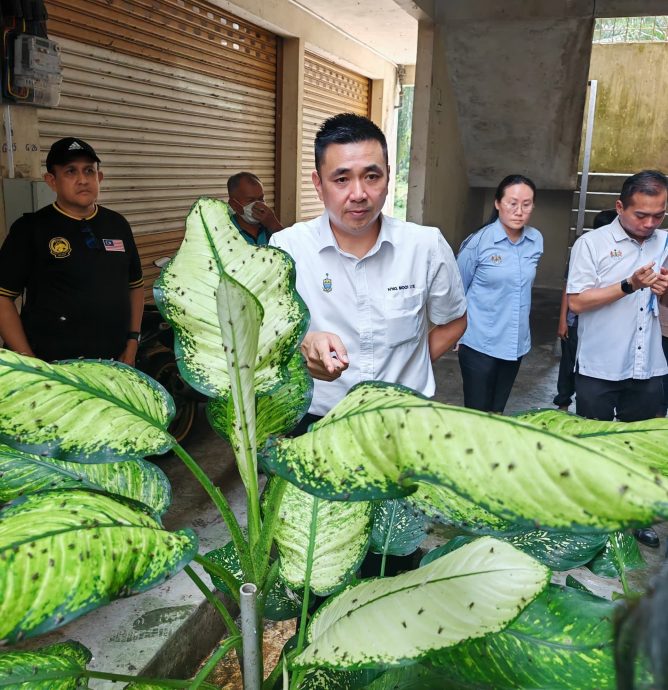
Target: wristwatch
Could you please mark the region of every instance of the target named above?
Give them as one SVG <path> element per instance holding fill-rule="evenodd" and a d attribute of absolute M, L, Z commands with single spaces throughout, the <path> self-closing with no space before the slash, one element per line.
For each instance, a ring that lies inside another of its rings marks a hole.
<path fill-rule="evenodd" d="M 139 343 L 141 340 L 141 332 L 132 331 L 127 333 L 127 340 L 135 340 Z"/>
<path fill-rule="evenodd" d="M 635 291 L 631 283 L 626 279 L 625 279 L 621 281 L 621 289 L 623 293 L 627 294 L 631 294 Z"/>

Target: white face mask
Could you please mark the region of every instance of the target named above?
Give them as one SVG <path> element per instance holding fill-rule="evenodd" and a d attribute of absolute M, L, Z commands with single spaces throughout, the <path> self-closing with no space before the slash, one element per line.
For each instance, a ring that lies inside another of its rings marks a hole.
<path fill-rule="evenodd" d="M 260 221 L 253 216 L 252 213 L 253 208 L 256 202 L 251 202 L 243 207 L 243 212 L 241 215 L 244 220 L 249 223 L 255 225 L 259 225 Z"/>

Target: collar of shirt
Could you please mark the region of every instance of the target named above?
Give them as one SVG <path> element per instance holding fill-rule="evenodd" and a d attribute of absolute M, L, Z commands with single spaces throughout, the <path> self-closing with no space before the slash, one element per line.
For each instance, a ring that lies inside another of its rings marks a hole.
<path fill-rule="evenodd" d="M 269 231 L 263 225 L 259 224 L 257 237 L 254 237 L 241 227 L 238 222 L 236 214 L 234 214 L 230 217 L 233 224 L 249 244 L 260 245 L 267 245 L 270 235 Z"/>
<path fill-rule="evenodd" d="M 641 243 L 629 236 L 621 225 L 617 217 L 609 226 L 614 240 L 618 242 L 626 240 L 633 242 L 638 245 Z M 654 241 L 657 237 L 656 229 L 650 236 L 645 239 L 643 243 Z"/>
<path fill-rule="evenodd" d="M 384 216 L 382 213 L 380 216 L 381 226 L 379 235 L 374 245 L 362 259 L 367 258 L 378 252 L 382 244 L 386 242 L 394 246 L 398 246 L 401 242 L 401 233 L 397 232 L 397 228 L 393 222 L 393 218 Z M 320 223 L 318 228 L 319 244 L 318 253 L 328 248 L 333 248 L 339 253 L 343 255 L 350 256 L 340 248 L 333 233 L 327 211 L 325 211 L 320 218 Z"/>
<path fill-rule="evenodd" d="M 521 243 L 526 239 L 533 242 L 537 239 L 536 235 L 537 231 L 531 226 L 524 226 L 520 237 L 516 242 L 512 242 L 508 236 L 499 218 L 497 218 L 493 225 L 493 240 L 495 244 L 506 239 L 510 244 L 517 245 Z"/>

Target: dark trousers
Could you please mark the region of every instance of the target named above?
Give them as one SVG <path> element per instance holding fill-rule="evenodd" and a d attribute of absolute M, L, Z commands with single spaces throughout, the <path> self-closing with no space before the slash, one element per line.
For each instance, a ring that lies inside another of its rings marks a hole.
<path fill-rule="evenodd" d="M 502 413 L 507 402 L 521 363 L 521 358 L 509 361 L 489 356 L 471 348 L 460 344 L 458 350 L 459 363 L 463 380 L 464 398 L 464 404 L 468 408 L 491 412 Z"/>
<path fill-rule="evenodd" d="M 290 433 L 285 435 L 292 438 L 300 436 L 306 433 L 309 426 L 322 418 L 322 416 L 315 415 L 307 413 L 301 420 L 298 424 Z"/>
<path fill-rule="evenodd" d="M 658 410 L 657 415 L 665 416 L 668 411 L 668 374 L 662 377 L 663 393 L 663 397 L 662 402 Z M 662 337 L 662 344 L 664 355 L 668 363 L 668 337 Z"/>
<path fill-rule="evenodd" d="M 557 394 L 553 400 L 554 405 L 561 407 L 570 405 L 575 391 L 575 375 L 574 371 L 576 358 L 577 346 L 577 325 L 568 327 L 568 339 L 561 339 L 561 354 L 557 384 Z"/>
<path fill-rule="evenodd" d="M 580 416 L 593 419 L 612 421 L 616 417 L 619 421 L 628 422 L 650 419 L 655 417 L 663 398 L 663 377 L 659 376 L 644 380 L 630 379 L 619 381 L 612 381 L 590 377 L 576 373 L 576 413 Z"/>

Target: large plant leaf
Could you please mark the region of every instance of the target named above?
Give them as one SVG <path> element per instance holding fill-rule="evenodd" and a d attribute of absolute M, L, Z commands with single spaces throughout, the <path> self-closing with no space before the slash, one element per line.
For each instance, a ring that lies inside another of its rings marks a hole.
<path fill-rule="evenodd" d="M 80 676 L 92 658 L 91 652 L 79 642 L 71 641 L 55 644 L 32 651 L 12 651 L 0 653 L 0 688 L 7 690 L 73 690 L 80 687 Z M 61 677 L 52 677 L 56 674 Z"/>
<path fill-rule="evenodd" d="M 320 501 L 318 508 L 316 538 L 310 584 L 312 591 L 318 595 L 326 595 L 337 589 L 356 571 L 367 552 L 371 527 L 371 504 L 362 502 L 340 502 Z M 281 576 L 293 588 L 301 590 L 304 586 L 313 501 L 313 497 L 288 484 L 281 504 L 275 538 L 279 554 Z"/>
<path fill-rule="evenodd" d="M 357 386 L 308 433 L 297 438 L 271 440 L 265 448 L 265 464 L 281 476 L 314 495 L 336 499 L 364 500 L 399 497 L 415 490 L 415 480 L 422 480 L 445 486 L 505 520 L 531 527 L 548 527 L 555 530 L 610 531 L 633 525 L 646 525 L 668 516 L 668 485 L 632 453 L 599 449 L 593 440 L 558 435 L 516 419 L 436 403 L 402 387 L 379 383 L 364 383 Z M 668 446 L 668 423 L 663 433 Z"/>
<path fill-rule="evenodd" d="M 256 396 L 256 434 L 258 447 L 262 447 L 271 435 L 280 435 L 293 430 L 308 410 L 312 398 L 313 382 L 300 351 L 295 351 L 277 388 L 269 393 Z M 209 422 L 217 433 L 229 440 L 228 430 L 230 410 L 227 397 L 210 399 L 207 405 L 207 415 Z"/>
<path fill-rule="evenodd" d="M 632 453 L 636 461 L 644 465 L 655 474 L 655 481 L 661 481 L 661 477 L 668 476 L 668 453 L 666 453 L 666 433 L 668 429 L 668 418 L 654 418 L 637 422 L 623 422 L 592 420 L 553 410 L 539 410 L 519 414 L 515 418 L 535 426 L 560 434 L 579 438 L 586 446 L 612 457 L 624 457 Z"/>
<path fill-rule="evenodd" d="M 263 309 L 257 299 L 245 288 L 227 274 L 223 272 L 217 293 L 218 316 L 230 381 L 230 404 L 235 411 L 227 417 L 233 422 L 227 430 L 235 455 L 242 480 L 247 489 L 252 481 L 257 488 L 256 412 L 255 404 L 254 377 L 260 327 L 263 317 Z"/>
<path fill-rule="evenodd" d="M 302 599 L 302 593 L 293 591 L 280 576 L 270 591 L 265 604 L 264 617 L 269 620 L 277 621 L 288 620 L 296 617 L 301 613 Z M 210 551 L 206 554 L 206 558 L 226 569 L 236 581 L 237 590 L 243 583 L 243 573 L 236 550 L 232 542 L 228 542 L 224 547 Z M 211 574 L 211 581 L 217 589 L 226 594 L 232 594 L 221 578 Z"/>
<path fill-rule="evenodd" d="M 592 572 L 599 576 L 615 578 L 619 577 L 623 571 L 633 570 L 645 567 L 646 563 L 641 553 L 636 539 L 631 535 L 620 533 L 616 533 L 606 538 L 604 549 L 587 564 Z M 619 557 L 611 543 L 613 538 L 618 539 Z"/>
<path fill-rule="evenodd" d="M 583 566 L 604 548 L 608 538 L 606 534 L 577 534 L 550 532 L 546 532 L 542 530 L 536 530 L 516 535 L 499 537 L 521 551 L 531 556 L 552 570 L 564 571 Z M 457 549 L 474 540 L 472 536 L 457 536 L 443 545 L 432 550 L 422 558 L 421 565 L 425 565 L 440 557 Z"/>
<path fill-rule="evenodd" d="M 551 586 L 534 601 L 506 629 L 481 639 L 467 641 L 455 647 L 438 652 L 429 661 L 448 677 L 466 683 L 481 690 L 513 690 L 517 688 L 549 688 L 553 690 L 615 690 L 615 678 L 612 652 L 613 642 L 612 622 L 616 604 L 574 589 Z"/>
<path fill-rule="evenodd" d="M 437 650 L 502 629 L 546 586 L 550 572 L 534 560 L 505 543 L 489 537 L 484 537 L 422 568 L 395 577 L 366 581 L 350 587 L 328 601 L 315 613 L 308 630 L 309 646 L 295 659 L 294 664 L 301 667 L 320 666 L 344 669 L 399 665 L 413 659 L 420 659 Z"/>
<path fill-rule="evenodd" d="M 369 687 L 369 684 L 383 672 L 376 669 L 365 669 L 357 671 L 338 671 L 330 669 L 313 669 L 308 671 L 299 686 L 299 690 L 363 690 Z"/>
<path fill-rule="evenodd" d="M 373 502 L 373 521 L 370 548 L 374 553 L 398 556 L 404 556 L 413 553 L 426 537 L 426 522 L 423 516 L 413 510 L 410 506 L 397 499 L 388 501 Z"/>
<path fill-rule="evenodd" d="M 0 441 L 18 449 L 68 461 L 97 462 L 133 459 L 165 452 L 175 443 L 166 430 L 174 414 L 174 402 L 162 386 L 134 368 L 117 362 L 78 360 L 62 364 L 50 365 L 38 359 L 20 355 L 0 348 Z"/>
<path fill-rule="evenodd" d="M 414 664 L 391 669 L 383 673 L 366 687 L 366 690 L 480 690 L 469 686 L 465 687 L 446 678 L 440 669 L 433 669 L 426 665 Z"/>
<path fill-rule="evenodd" d="M 163 514 L 171 503 L 171 488 L 167 478 L 160 468 L 144 460 L 131 460 L 123 462 L 101 463 L 94 464 L 69 462 L 22 452 L 0 444 L 0 504 L 30 493 L 46 490 L 74 488 L 89 488 L 116 494 L 142 502 L 159 514 Z"/>
<path fill-rule="evenodd" d="M 285 252 L 269 247 L 259 247 L 248 245 L 230 220 L 227 206 L 223 201 L 201 197 L 193 206 L 187 218 L 185 238 L 176 256 L 163 270 L 154 287 L 156 302 L 164 316 L 173 326 L 176 337 L 176 351 L 182 375 L 194 388 L 211 397 L 225 397 L 229 391 L 230 381 L 217 310 L 216 295 L 223 273 L 227 273 L 253 294 L 262 306 L 265 315 L 261 326 L 255 370 L 255 392 L 262 394 L 273 390 L 284 377 L 284 368 L 292 356 L 308 325 L 308 311 L 295 290 L 294 262 Z"/>
<path fill-rule="evenodd" d="M 4 593 L 0 605 L 0 641 L 12 642 L 46 632 L 114 599 L 143 591 L 161 583 L 188 563 L 197 552 L 197 538 L 192 529 L 171 533 L 162 528 L 156 515 L 140 504 L 125 500 L 115 500 L 103 494 L 79 490 L 59 490 L 35 494 L 19 499 L 0 512 L 0 592 Z"/>
<path fill-rule="evenodd" d="M 417 482 L 417 490 L 408 496 L 404 500 L 432 520 L 478 534 L 491 534 L 495 535 L 521 532 L 522 528 L 516 524 L 502 519 L 445 486 L 436 485 L 425 482 Z"/>

